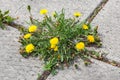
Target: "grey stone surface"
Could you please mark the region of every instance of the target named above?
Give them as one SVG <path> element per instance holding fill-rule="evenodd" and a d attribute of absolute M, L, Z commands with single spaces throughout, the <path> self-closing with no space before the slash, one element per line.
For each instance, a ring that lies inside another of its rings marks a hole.
<path fill-rule="evenodd" d="M 15 30 L 17 29 L 12 28 L 11 29 L 9 25 L 8 27 L 9 27 L 8 29 L 10 30 L 1 30 L 0 28 L 0 80 L 36 80 L 37 76 L 38 78 L 37 74 L 40 73 L 42 73 L 43 69 L 42 70 L 43 66 L 43 62 L 39 60 L 36 58 L 32 58 L 26 59 L 21 56 L 19 52 L 20 44 L 19 42 L 18 44 L 18 37 L 20 36 L 19 31 Z"/>
<path fill-rule="evenodd" d="M 78 60 L 77 63 L 79 65 L 79 69 L 75 69 L 74 67 L 71 67 L 67 69 L 59 71 L 59 72 L 58 74 L 54 76 L 50 75 L 47 79 L 48 80 L 119 80 L 120 78 L 120 69 L 116 67 L 114 67 L 110 65 L 99 61 L 93 60 L 92 59 L 93 63 L 92 64 L 86 67 L 82 62 Z"/>
<path fill-rule="evenodd" d="M 82 18 L 82 20 L 86 18 L 94 9 L 102 0 L 0 0 L 0 9 L 5 10 L 10 10 L 12 16 L 15 17 L 19 17 L 19 20 L 18 18 L 17 23 L 21 23 L 26 26 L 27 26 L 25 21 L 29 21 L 29 14 L 27 10 L 27 5 L 31 5 L 32 11 L 33 16 L 37 19 L 40 19 L 41 20 L 43 16 L 39 14 L 39 10 L 45 8 L 49 10 L 49 12 L 50 16 L 52 12 L 55 11 L 61 11 L 63 7 L 66 11 L 66 15 L 69 16 L 71 16 L 72 17 L 74 12 L 76 11 L 80 11 L 83 14 L 81 18 Z"/>
<path fill-rule="evenodd" d="M 42 73 L 43 62 L 38 60 L 38 58 L 32 58 L 26 59 L 22 57 L 19 53 L 19 50 L 20 44 L 17 42 L 20 35 L 18 31 L 17 30 L 12 28 L 8 28 L 8 30 L 1 30 L 0 28 L 0 80 L 36 80 L 37 76 L 38 73 Z M 73 12 L 76 11 L 80 11 L 83 15 L 82 19 L 84 19 L 88 16 L 101 0 L 31 0 L 0 0 L 0 9 L 5 10 L 10 10 L 10 14 L 14 17 L 19 17 L 19 19 L 15 22 L 25 25 L 27 28 L 25 21 L 28 21 L 29 17 L 29 14 L 26 8 L 28 6 L 26 5 L 31 5 L 32 9 L 33 16 L 38 19 L 42 19 L 43 16 L 39 15 L 39 10 L 43 8 L 44 8 L 48 9 L 50 14 L 54 11 L 59 11 L 63 8 L 65 8 L 67 16 L 72 16 Z M 120 31 L 119 33 L 120 27 L 119 28 L 120 20 L 120 15 L 119 7 L 120 1 L 118 0 L 110 0 L 105 7 L 98 15 L 95 19 L 92 24 L 96 26 L 97 24 L 99 27 L 99 32 L 103 41 L 103 46 L 100 50 L 110 53 L 107 57 L 111 59 L 113 59 L 117 61 L 120 61 L 120 49 L 119 51 L 120 45 L 120 41 L 119 43 L 120 37 L 119 38 Z M 55 76 L 50 75 L 47 80 L 119 80 L 120 78 L 120 69 L 118 68 L 102 62 L 94 60 L 92 60 L 93 62 L 94 63 L 87 67 L 83 66 L 85 65 L 80 61 L 79 60 L 75 62 L 79 65 L 80 70 L 76 70 L 73 66 L 68 69 L 63 70 L 59 70 L 59 73 Z"/>
<path fill-rule="evenodd" d="M 98 50 L 102 50 L 100 51 L 108 53 L 107 57 L 110 59 L 120 62 L 120 0 L 109 0 L 105 7 L 100 12 L 93 21 L 92 24 L 96 26 L 97 24 L 99 27 L 99 29 L 98 29 L 102 39 L 103 43 L 103 47 L 100 49 Z"/>

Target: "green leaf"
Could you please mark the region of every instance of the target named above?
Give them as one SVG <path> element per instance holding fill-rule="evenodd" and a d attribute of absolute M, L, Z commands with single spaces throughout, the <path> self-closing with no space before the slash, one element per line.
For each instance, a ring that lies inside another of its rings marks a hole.
<path fill-rule="evenodd" d="M 13 18 L 9 16 L 7 16 L 7 19 L 6 17 L 5 22 L 10 23 L 14 21 L 14 18 Z"/>
<path fill-rule="evenodd" d="M 4 12 L 4 16 L 8 14 L 9 12 L 9 10 L 8 10 Z"/>
<path fill-rule="evenodd" d="M 3 30 L 7 28 L 5 26 L 1 21 L 0 24 L 0 28 L 4 29 Z"/>
<path fill-rule="evenodd" d="M 98 56 L 98 54 L 93 53 L 87 50 L 87 48 L 86 48 L 83 50 L 78 50 L 78 52 L 75 48 L 76 43 L 80 42 L 84 42 L 86 46 L 88 46 L 90 45 L 87 39 L 87 36 L 91 34 L 95 36 L 97 35 L 98 35 L 91 27 L 93 26 L 89 25 L 88 24 L 89 29 L 88 30 L 84 30 L 82 27 L 84 23 L 85 25 L 85 21 L 80 22 L 79 20 L 72 18 L 67 18 L 65 17 L 65 13 L 64 9 L 59 13 L 55 12 L 56 14 L 55 18 L 47 15 L 44 15 L 44 17 L 42 21 L 41 21 L 34 19 L 33 20 L 33 24 L 37 26 L 37 31 L 33 33 L 31 33 L 33 35 L 28 39 L 24 40 L 24 38 L 21 42 L 21 44 L 25 46 L 30 43 L 32 43 L 35 47 L 34 51 L 31 55 L 31 56 L 33 55 L 40 56 L 45 62 L 44 70 L 51 70 L 53 74 L 57 74 L 56 73 L 55 69 L 57 68 L 64 67 L 60 65 L 69 64 L 72 64 L 72 60 L 73 60 L 79 57 L 80 58 L 84 61 L 85 61 L 85 64 L 88 65 L 90 61 L 89 60 L 90 57 L 95 55 Z M 50 39 L 55 38 L 53 37 L 57 37 L 59 39 L 58 44 L 50 44 Z M 54 48 L 50 48 L 51 45 L 55 45 L 55 47 L 58 46 L 58 51 L 54 51 Z M 31 9 L 30 5 L 29 4 L 27 8 L 29 11 L 30 13 Z M 97 45 L 97 43 L 101 43 L 97 41 L 95 37 L 95 40 L 96 42 L 93 44 Z M 28 33 L 30 32 L 27 31 L 23 31 L 23 34 Z M 57 66 L 57 62 L 59 65 L 60 66 Z M 77 68 L 77 65 L 74 66 Z M 96 33 L 96 35 L 93 34 Z"/>
<path fill-rule="evenodd" d="M 61 56 L 61 62 L 65 61 L 64 60 L 64 56 L 62 54 Z"/>

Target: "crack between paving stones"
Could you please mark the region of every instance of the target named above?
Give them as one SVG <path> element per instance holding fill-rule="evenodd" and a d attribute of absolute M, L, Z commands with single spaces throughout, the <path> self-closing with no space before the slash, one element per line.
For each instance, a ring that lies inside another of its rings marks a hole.
<path fill-rule="evenodd" d="M 89 24 L 94 20 L 94 19 L 97 15 L 103 8 L 105 5 L 109 0 L 103 0 L 99 3 L 101 4 L 98 4 L 98 5 L 88 17 L 87 16 L 86 23 Z"/>
<path fill-rule="evenodd" d="M 51 71 L 49 70 L 44 71 L 40 76 L 39 76 L 37 80 L 46 80 L 49 75 L 50 75 Z"/>
<path fill-rule="evenodd" d="M 5 25 L 18 29 L 19 31 L 23 30 L 27 30 L 27 28 L 24 28 L 26 27 L 20 24 L 18 24 L 14 22 L 13 22 L 11 23 L 7 24 L 9 23 L 4 23 Z"/>
<path fill-rule="evenodd" d="M 102 10 L 105 5 L 109 0 L 103 0 L 93 11 L 87 18 L 86 20 L 86 24 L 90 24 L 101 10 Z M 91 58 L 104 62 L 109 64 L 113 66 L 115 66 L 119 68 L 120 68 L 120 63 L 116 61 L 112 60 L 109 59 L 104 56 L 100 57 L 102 58 L 97 58 L 94 56 L 90 55 L 91 57 Z M 23 26 L 23 25 L 15 23 L 16 22 L 13 22 L 9 24 L 5 23 L 3 24 L 10 26 L 19 30 L 19 31 L 28 29 Z M 42 76 L 39 76 L 37 80 L 46 80 L 49 75 L 50 75 L 51 71 L 47 70 L 46 71 L 42 71 L 44 72 L 40 75 Z"/>
<path fill-rule="evenodd" d="M 101 59 L 96 58 L 92 56 L 91 57 L 95 59 L 109 64 L 116 67 L 120 68 L 120 63 L 118 62 L 105 57 L 101 57 Z"/>
<path fill-rule="evenodd" d="M 99 57 L 97 57 L 93 55 L 90 54 L 90 57 L 97 60 L 104 62 L 113 66 L 120 68 L 120 62 L 118 62 L 114 60 L 112 60 L 106 57 L 106 55 L 104 55 L 104 54 Z M 90 52 L 91 52 L 91 51 L 90 50 Z"/>

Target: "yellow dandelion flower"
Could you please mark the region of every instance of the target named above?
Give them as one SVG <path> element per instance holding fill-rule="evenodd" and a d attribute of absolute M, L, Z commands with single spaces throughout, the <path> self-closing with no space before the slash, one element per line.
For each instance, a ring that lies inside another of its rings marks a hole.
<path fill-rule="evenodd" d="M 27 53 L 31 53 L 34 49 L 34 45 L 32 44 L 28 44 L 25 48 L 25 49 Z"/>
<path fill-rule="evenodd" d="M 41 9 L 40 12 L 41 15 L 46 15 L 48 12 L 48 10 L 46 9 Z"/>
<path fill-rule="evenodd" d="M 31 37 L 31 34 L 29 33 L 27 34 L 26 35 L 25 33 L 24 38 L 27 39 Z"/>
<path fill-rule="evenodd" d="M 85 24 L 81 27 L 86 30 L 88 29 L 88 26 Z"/>
<path fill-rule="evenodd" d="M 50 39 L 50 44 L 53 45 L 57 45 L 59 41 L 57 37 L 53 37 L 55 38 Z"/>
<path fill-rule="evenodd" d="M 76 17 L 80 17 L 82 14 L 79 12 L 75 12 L 74 15 Z"/>
<path fill-rule="evenodd" d="M 57 46 L 53 44 L 52 43 L 50 48 L 53 49 Z"/>
<path fill-rule="evenodd" d="M 29 27 L 29 32 L 35 32 L 37 30 L 37 26 L 33 25 L 32 25 L 30 26 Z"/>
<path fill-rule="evenodd" d="M 82 42 L 80 42 L 76 44 L 75 48 L 78 50 L 83 50 L 85 48 L 85 44 Z"/>
<path fill-rule="evenodd" d="M 92 43 L 95 42 L 94 36 L 90 35 L 88 35 L 87 38 L 88 41 Z"/>
<path fill-rule="evenodd" d="M 54 49 L 54 51 L 58 51 L 58 47 L 57 45 Z"/>

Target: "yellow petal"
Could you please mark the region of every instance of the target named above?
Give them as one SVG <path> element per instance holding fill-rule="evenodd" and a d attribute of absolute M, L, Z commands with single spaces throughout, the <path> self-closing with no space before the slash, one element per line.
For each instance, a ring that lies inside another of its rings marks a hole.
<path fill-rule="evenodd" d="M 48 12 L 48 10 L 46 9 L 41 9 L 40 12 L 41 15 L 46 15 Z"/>
<path fill-rule="evenodd" d="M 85 23 L 82 28 L 86 30 L 88 29 L 88 27 Z"/>
<path fill-rule="evenodd" d="M 50 39 L 50 44 L 53 45 L 57 45 L 59 41 L 57 37 L 53 37 L 55 38 Z"/>
<path fill-rule="evenodd" d="M 82 14 L 79 12 L 74 12 L 74 16 L 76 17 L 80 17 Z"/>
<path fill-rule="evenodd" d="M 54 51 L 58 51 L 58 47 L 57 45 L 54 49 Z"/>
<path fill-rule="evenodd" d="M 27 53 L 31 53 L 34 49 L 34 45 L 32 44 L 28 44 L 25 48 L 25 49 Z"/>
<path fill-rule="evenodd" d="M 88 41 L 92 43 L 95 42 L 94 36 L 90 35 L 88 35 L 87 38 Z"/>
<path fill-rule="evenodd" d="M 80 43 L 77 43 L 75 47 L 76 47 L 77 50 L 81 50 L 85 48 L 85 44 L 82 42 L 78 42 Z"/>
<path fill-rule="evenodd" d="M 37 26 L 33 25 L 32 25 L 30 26 L 29 27 L 29 32 L 35 32 L 37 30 Z"/>
<path fill-rule="evenodd" d="M 57 46 L 52 44 L 51 47 L 51 49 L 53 49 Z"/>
<path fill-rule="evenodd" d="M 24 38 L 27 39 L 31 37 L 31 34 L 29 33 L 27 34 L 26 35 L 25 33 Z"/>

